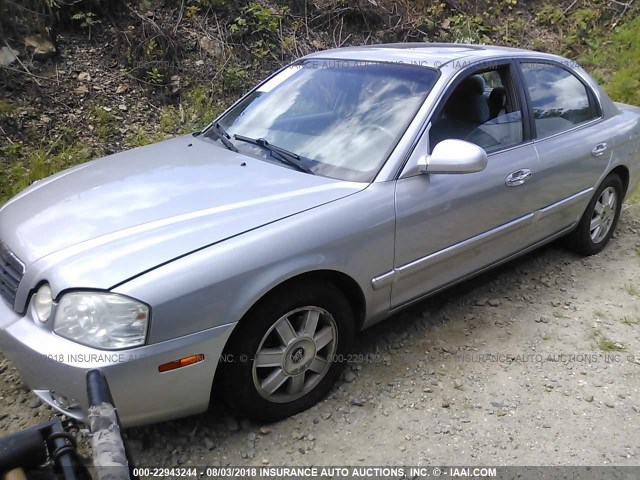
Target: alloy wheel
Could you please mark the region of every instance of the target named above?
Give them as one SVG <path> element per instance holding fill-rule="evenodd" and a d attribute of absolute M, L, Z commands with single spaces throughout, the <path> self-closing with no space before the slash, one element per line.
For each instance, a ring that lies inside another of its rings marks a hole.
<path fill-rule="evenodd" d="M 600 243 L 608 234 L 615 218 L 617 206 L 617 194 L 615 188 L 611 187 L 607 187 L 602 192 L 595 205 L 590 225 L 590 235 L 593 243 Z"/>
<path fill-rule="evenodd" d="M 313 306 L 305 306 L 291 311 L 279 318 L 262 338 L 253 361 L 252 371 L 254 384 L 259 394 L 270 402 L 283 403 L 298 399 L 315 388 L 328 372 L 337 348 L 338 330 L 333 316 L 324 309 Z"/>

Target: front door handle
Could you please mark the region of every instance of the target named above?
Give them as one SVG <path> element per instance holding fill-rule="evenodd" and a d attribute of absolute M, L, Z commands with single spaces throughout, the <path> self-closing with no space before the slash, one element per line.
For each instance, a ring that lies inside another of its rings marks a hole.
<path fill-rule="evenodd" d="M 592 155 L 595 157 L 602 156 L 607 149 L 608 148 L 608 144 L 603 142 L 596 145 L 592 150 Z"/>
<path fill-rule="evenodd" d="M 510 187 L 522 185 L 526 181 L 532 176 L 532 171 L 529 169 L 522 169 L 508 175 L 505 181 L 505 184 Z"/>

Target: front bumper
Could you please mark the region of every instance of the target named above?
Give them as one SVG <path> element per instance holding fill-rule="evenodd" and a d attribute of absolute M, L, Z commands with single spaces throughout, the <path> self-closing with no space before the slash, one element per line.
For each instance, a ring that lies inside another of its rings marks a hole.
<path fill-rule="evenodd" d="M 21 317 L 0 300 L 0 349 L 14 364 L 26 385 L 48 404 L 69 416 L 84 421 L 88 407 L 86 387 L 86 371 L 100 367 L 107 379 L 123 426 L 133 426 L 185 416 L 205 411 L 209 404 L 212 384 L 218 361 L 234 324 L 224 325 L 164 342 L 121 351 L 103 351 L 77 344 L 61 337 L 35 323 L 29 316 Z M 159 374 L 158 366 L 193 354 L 204 354 L 204 361 L 185 367 Z M 63 409 L 52 399 L 52 391 L 79 405 L 79 407 Z"/>

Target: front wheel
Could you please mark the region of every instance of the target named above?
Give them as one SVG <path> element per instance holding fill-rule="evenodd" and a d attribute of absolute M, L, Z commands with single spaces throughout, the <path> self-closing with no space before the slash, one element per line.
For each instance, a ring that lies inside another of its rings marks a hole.
<path fill-rule="evenodd" d="M 353 311 L 344 296 L 333 284 L 302 283 L 273 293 L 252 309 L 237 327 L 226 350 L 228 362 L 223 365 L 223 389 L 228 403 L 248 417 L 258 421 L 276 421 L 303 411 L 321 400 L 329 391 L 339 375 L 354 332 Z"/>
<path fill-rule="evenodd" d="M 568 237 L 569 246 L 578 253 L 585 255 L 593 255 L 600 252 L 608 242 L 616 228 L 621 210 L 624 192 L 622 181 L 618 175 L 611 173 L 601 184 L 594 195 L 577 227 Z"/>

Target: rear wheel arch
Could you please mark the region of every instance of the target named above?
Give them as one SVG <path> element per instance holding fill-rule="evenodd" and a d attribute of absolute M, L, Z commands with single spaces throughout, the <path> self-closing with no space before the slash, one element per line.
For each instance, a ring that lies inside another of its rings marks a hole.
<path fill-rule="evenodd" d="M 598 253 L 604 248 L 615 231 L 620 214 L 625 191 L 624 180 L 615 169 L 610 172 L 597 187 L 592 197 L 576 227 L 566 238 L 567 245 L 577 253 L 584 255 L 593 255 Z M 599 205 L 600 211 L 595 207 Z"/>
<path fill-rule="evenodd" d="M 628 189 L 630 178 L 629 170 L 626 166 L 622 165 L 618 165 L 604 175 L 598 184 L 594 187 L 594 192 L 598 190 L 604 181 L 610 177 L 610 175 L 615 175 L 619 177 L 622 183 L 623 189 L 622 195 L 625 196 Z M 588 203 L 582 212 L 583 215 L 588 207 Z M 577 229 L 578 224 L 576 224 Z"/>
<path fill-rule="evenodd" d="M 621 179 L 623 186 L 623 197 L 626 196 L 629 184 L 630 177 L 629 171 L 627 167 L 623 165 L 618 165 L 607 174 L 605 178 L 612 174 L 617 175 Z"/>

